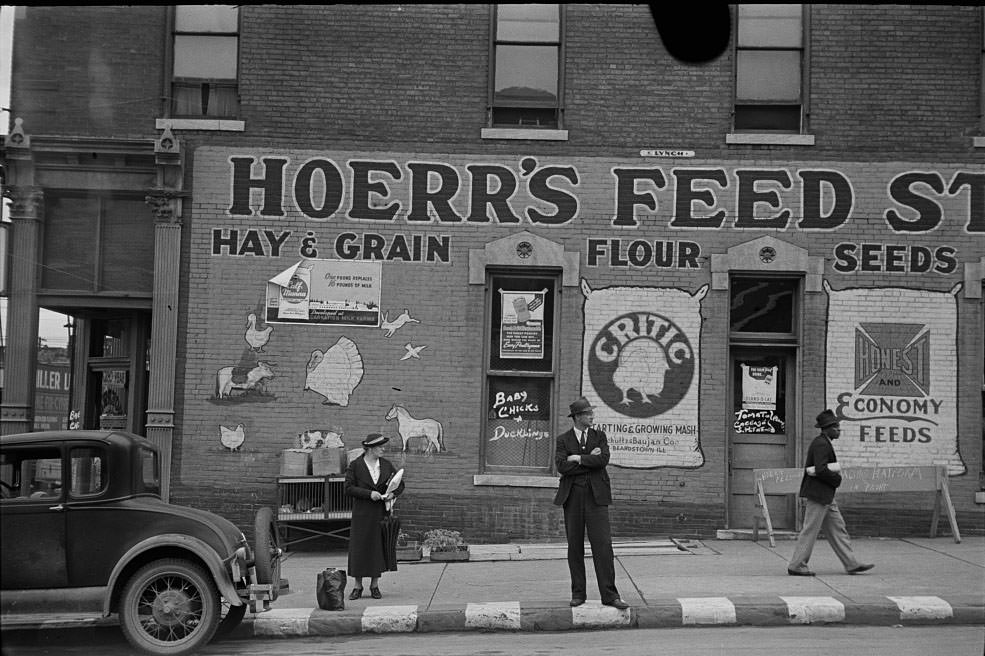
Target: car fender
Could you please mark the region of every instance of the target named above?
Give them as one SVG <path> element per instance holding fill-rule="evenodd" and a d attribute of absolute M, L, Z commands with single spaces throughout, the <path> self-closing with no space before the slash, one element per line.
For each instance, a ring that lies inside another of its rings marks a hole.
<path fill-rule="evenodd" d="M 144 540 L 130 548 L 120 559 L 111 573 L 107 587 L 108 592 L 103 603 L 103 615 L 108 616 L 111 612 L 112 594 L 124 569 L 140 554 L 152 549 L 162 547 L 178 547 L 186 550 L 205 563 L 220 593 L 231 605 L 238 606 L 244 603 L 238 594 L 226 571 L 224 563 L 209 544 L 198 538 L 179 534 L 162 534 Z"/>

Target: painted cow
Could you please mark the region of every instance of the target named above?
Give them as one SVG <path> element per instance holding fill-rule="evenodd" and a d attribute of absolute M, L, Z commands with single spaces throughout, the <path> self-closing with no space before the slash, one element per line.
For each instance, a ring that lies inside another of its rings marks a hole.
<path fill-rule="evenodd" d="M 256 389 L 259 393 L 262 389 L 262 383 L 274 377 L 272 369 L 273 364 L 259 360 L 256 366 L 248 371 L 244 380 L 237 380 L 238 377 L 234 377 L 234 371 L 238 367 L 230 366 L 222 368 L 217 371 L 216 389 L 217 397 L 221 398 L 230 397 L 232 390 L 239 390 L 244 393 Z"/>

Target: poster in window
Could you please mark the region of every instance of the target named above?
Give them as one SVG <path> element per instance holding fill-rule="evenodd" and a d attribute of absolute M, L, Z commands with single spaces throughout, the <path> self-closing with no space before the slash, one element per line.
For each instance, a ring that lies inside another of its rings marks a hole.
<path fill-rule="evenodd" d="M 748 410 L 775 410 L 777 397 L 777 366 L 755 366 L 742 363 L 741 367 L 742 373 L 742 408 Z"/>
<path fill-rule="evenodd" d="M 500 357 L 515 359 L 541 359 L 544 354 L 544 310 L 545 296 L 548 290 L 539 291 L 511 292 L 500 290 L 502 301 L 500 341 Z"/>
<path fill-rule="evenodd" d="M 551 419 L 550 408 L 551 382 L 546 379 L 515 377 L 493 377 L 489 379 L 487 428 L 486 435 L 486 463 L 491 466 L 526 467 L 549 467 L 553 454 L 553 441 L 551 437 Z"/>
<path fill-rule="evenodd" d="M 327 260 L 304 260 L 278 274 L 267 283 L 266 300 L 266 323 L 298 323 L 312 325 L 326 325 L 379 327 L 381 318 L 380 305 L 382 282 L 382 263 L 366 261 Z"/>

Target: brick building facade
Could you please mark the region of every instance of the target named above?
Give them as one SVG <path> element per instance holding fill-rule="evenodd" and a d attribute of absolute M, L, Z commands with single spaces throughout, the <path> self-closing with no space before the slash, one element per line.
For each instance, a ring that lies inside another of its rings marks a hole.
<path fill-rule="evenodd" d="M 844 421 L 838 452 L 845 466 L 945 465 L 961 530 L 985 531 L 976 493 L 982 491 L 985 231 L 985 154 L 982 10 L 971 6 L 807 5 L 760 13 L 729 7 L 727 47 L 695 61 L 668 53 L 647 5 L 570 5 L 515 16 L 489 5 L 244 5 L 217 18 L 169 7 L 29 7 L 16 10 L 11 129 L 3 151 L 13 218 L 10 345 L 1 429 L 10 434 L 31 425 L 32 309 L 45 307 L 77 317 L 73 404 L 86 427 L 119 426 L 151 437 L 166 455 L 170 499 L 215 510 L 248 527 L 259 506 L 276 505 L 280 457 L 307 430 L 335 431 L 351 449 L 370 431 L 391 436 L 388 456 L 406 470 L 407 492 L 398 505 L 406 527 L 457 527 L 473 542 L 562 537 L 562 514 L 554 505 L 553 437 L 568 427 L 567 404 L 583 394 L 610 438 L 614 536 L 704 536 L 752 525 L 752 468 L 800 466 L 818 411 L 831 406 Z M 874 493 L 841 501 L 852 532 L 868 535 L 924 533 L 934 498 Z M 794 503 L 780 496 L 769 501 L 778 528 L 796 527 Z M 243 443 L 231 449 L 221 437 L 237 429 Z"/>

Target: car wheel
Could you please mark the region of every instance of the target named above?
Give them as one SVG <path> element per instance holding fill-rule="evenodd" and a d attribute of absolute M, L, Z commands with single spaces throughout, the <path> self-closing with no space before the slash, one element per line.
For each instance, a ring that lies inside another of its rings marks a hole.
<path fill-rule="evenodd" d="M 246 613 L 248 606 L 244 604 L 237 606 L 233 606 L 223 597 L 221 604 L 220 621 L 215 634 L 214 639 L 218 639 L 226 636 L 232 632 L 242 621 Z"/>
<path fill-rule="evenodd" d="M 261 507 L 257 512 L 255 519 L 255 566 L 258 582 L 262 584 L 272 583 L 271 601 L 275 600 L 279 597 L 282 548 L 278 529 L 271 509 L 267 507 Z"/>
<path fill-rule="evenodd" d="M 220 596 L 209 574 L 199 565 L 181 559 L 163 559 L 146 564 L 128 580 L 123 590 L 119 610 L 121 629 L 131 645 L 145 652 L 161 656 L 177 656 L 195 651 L 206 645 L 214 635 L 220 618 Z"/>

